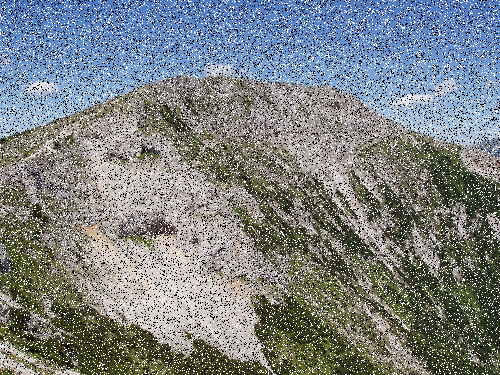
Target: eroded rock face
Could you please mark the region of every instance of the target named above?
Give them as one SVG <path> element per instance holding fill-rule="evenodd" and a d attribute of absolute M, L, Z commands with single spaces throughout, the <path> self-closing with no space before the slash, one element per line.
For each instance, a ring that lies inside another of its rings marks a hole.
<path fill-rule="evenodd" d="M 422 236 L 422 235 L 418 229 L 414 228 L 413 233 L 415 244 L 416 255 L 422 258 L 424 262 L 436 276 L 440 266 L 440 260 L 438 255 L 434 249 L 432 242 Z"/>
<path fill-rule="evenodd" d="M 490 225 L 493 230 L 494 235 L 499 239 L 500 239 L 500 220 L 495 214 L 492 214 L 488 215 L 487 219 Z"/>
<path fill-rule="evenodd" d="M 71 148 L 56 152 L 50 150 L 10 169 L 5 178 L 20 179 L 32 203 L 42 202 L 44 194 L 53 194 L 61 208 L 73 207 L 49 219 L 72 227 L 74 231 L 56 230 L 43 234 L 47 246 L 58 248 L 69 270 L 83 269 L 73 254 L 78 253 L 74 241 L 82 245 L 81 256 L 85 265 L 89 267 L 95 278 L 73 280 L 93 305 L 104 314 L 119 321 L 123 315 L 127 321 L 151 332 L 160 340 L 188 354 L 192 346 L 185 333 L 215 346 L 232 358 L 256 361 L 268 366 L 253 330 L 258 321 L 249 297 L 256 291 L 248 286 L 259 278 L 285 289 L 286 281 L 256 249 L 241 228 L 238 219 L 224 195 L 201 174 L 185 162 L 166 138 L 145 135 L 140 131 L 138 118 L 113 113 L 81 129 L 72 130 L 75 141 Z M 2 257 L 0 246 L 0 268 L 10 270 L 7 256 Z M 151 247 L 131 241 L 142 237 L 155 244 Z M 239 202 L 244 204 L 253 197 L 238 196 Z M 238 279 L 243 277 L 250 282 L 247 286 Z M 145 152 L 154 157 L 141 157 Z M 79 231 L 87 237 L 75 235 Z"/>
<path fill-rule="evenodd" d="M 223 267 L 200 271 L 195 265 L 201 254 L 197 244 L 183 248 L 176 236 L 163 235 L 156 238 L 154 250 L 126 239 L 114 241 L 99 232 L 97 227 L 83 227 L 90 237 L 87 251 L 92 265 L 99 277 L 97 283 L 87 285 L 86 290 L 95 294 L 91 297 L 103 308 L 106 315 L 119 320 L 119 315 L 126 317 L 127 321 L 153 333 L 161 342 L 165 342 L 177 349 L 189 353 L 192 347 L 185 333 L 189 332 L 194 337 L 215 346 L 232 358 L 256 361 L 267 364 L 261 350 L 260 344 L 254 334 L 254 325 L 259 321 L 252 308 L 250 299 L 251 291 L 238 280 L 232 280 L 217 271 L 222 271 Z"/>
<path fill-rule="evenodd" d="M 14 167 L 10 177 L 20 175 L 33 203 L 38 201 L 41 193 L 50 192 L 63 202 L 71 202 L 74 208 L 71 218 L 63 218 L 88 235 L 83 257 L 96 276 L 95 281 L 81 279 L 77 281 L 89 299 L 101 312 L 117 320 L 122 316 L 178 349 L 189 352 L 192 344 L 186 339 L 185 331 L 217 347 L 232 358 L 258 361 L 267 366 L 259 343 L 253 332 L 258 319 L 250 303 L 253 281 L 260 279 L 286 290 L 287 280 L 256 249 L 243 231 L 239 220 L 232 210 L 234 204 L 246 206 L 256 220 L 264 219 L 254 198 L 244 189 L 234 186 L 222 191 L 209 182 L 206 177 L 183 160 L 173 145 L 165 138 L 158 135 L 145 135 L 139 130 L 141 118 L 117 113 L 112 113 L 82 128 L 66 129 L 60 141 L 70 133 L 75 142 L 71 149 L 54 152 L 48 147 L 49 156 L 41 154 L 21 166 Z M 371 137 L 373 128 L 367 128 L 367 133 L 359 132 L 367 125 L 360 119 L 367 108 L 346 95 L 325 96 L 325 107 L 315 106 L 305 117 L 298 105 L 304 92 L 272 88 L 271 92 L 279 115 L 269 114 L 269 108 L 257 99 L 250 116 L 252 120 L 251 138 L 258 139 L 274 134 L 276 143 L 291 150 L 303 170 L 316 176 L 332 191 L 342 189 L 353 206 L 359 205 L 347 180 L 347 170 L 354 163 L 353 154 L 355 147 Z M 340 115 L 346 123 L 341 144 L 327 135 L 322 120 L 324 113 L 331 117 Z M 308 228 L 309 233 L 317 233 L 297 207 L 287 220 Z M 147 236 L 154 239 L 154 249 L 135 243 L 127 237 Z M 71 245 L 63 245 L 62 249 L 68 249 L 66 259 L 71 270 L 79 266 L 77 261 L 71 261 Z M 224 135 L 237 134 L 237 127 L 220 131 Z M 386 135 L 384 122 L 377 134 Z M 143 153 L 155 154 L 153 158 L 140 158 Z M 74 156 L 82 162 L 80 167 L 71 161 Z M 48 234 L 46 240 L 53 243 L 55 236 Z M 240 119 L 243 125 L 248 119 L 241 113 Z M 363 229 L 366 220 L 354 224 Z M 250 282 L 243 285 L 239 279 L 243 277 Z M 290 106 L 289 97 L 298 103 Z"/>

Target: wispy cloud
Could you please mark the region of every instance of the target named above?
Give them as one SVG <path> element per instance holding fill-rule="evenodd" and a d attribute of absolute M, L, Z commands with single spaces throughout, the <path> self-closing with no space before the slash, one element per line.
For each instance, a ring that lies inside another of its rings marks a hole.
<path fill-rule="evenodd" d="M 488 82 L 481 85 L 483 87 L 493 87 L 500 86 L 500 80 L 496 78 L 495 78 L 492 80 L 488 81 Z"/>
<path fill-rule="evenodd" d="M 408 106 L 414 104 L 424 103 L 428 103 L 434 100 L 435 96 L 433 95 L 426 94 L 420 95 L 408 94 L 403 97 L 392 103 L 391 102 L 391 106 Z"/>
<path fill-rule="evenodd" d="M 0 66 L 5 66 L 10 64 L 10 60 L 9 58 L 4 56 L 0 56 Z"/>
<path fill-rule="evenodd" d="M 206 76 L 219 76 L 221 75 L 226 76 L 230 76 L 234 74 L 235 72 L 232 64 L 207 64 L 205 67 L 204 71 Z"/>
<path fill-rule="evenodd" d="M 31 84 L 24 89 L 25 92 L 36 96 L 45 96 L 50 95 L 53 93 L 57 92 L 59 87 L 58 86 L 55 82 L 38 81 L 36 82 Z"/>
<path fill-rule="evenodd" d="M 456 80 L 451 79 L 442 82 L 433 88 L 434 94 L 408 94 L 401 98 L 391 103 L 391 106 L 408 106 L 414 104 L 429 103 L 440 97 L 445 96 L 457 91 L 461 88 L 460 84 Z"/>
<path fill-rule="evenodd" d="M 434 92 L 436 97 L 447 95 L 457 91 L 461 88 L 460 87 L 459 83 L 452 79 L 450 80 L 444 81 L 439 84 L 434 88 Z"/>

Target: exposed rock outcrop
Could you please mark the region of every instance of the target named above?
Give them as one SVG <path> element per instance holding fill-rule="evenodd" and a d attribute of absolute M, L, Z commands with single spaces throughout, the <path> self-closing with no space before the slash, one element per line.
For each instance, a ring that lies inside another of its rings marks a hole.
<path fill-rule="evenodd" d="M 12 270 L 12 264 L 9 258 L 7 250 L 4 248 L 2 244 L 0 244 L 0 273 L 4 273 L 9 272 Z"/>

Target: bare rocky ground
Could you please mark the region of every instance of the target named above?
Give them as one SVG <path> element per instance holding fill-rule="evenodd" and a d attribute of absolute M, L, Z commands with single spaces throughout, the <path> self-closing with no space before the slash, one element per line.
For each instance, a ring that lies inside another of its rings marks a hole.
<path fill-rule="evenodd" d="M 116 113 L 104 118 L 85 129 L 72 133 L 77 146 L 62 156 L 48 147 L 24 163 L 6 170 L 4 178 L 20 178 L 32 202 L 41 202 L 40 197 L 49 190 L 73 214 L 60 216 L 65 225 L 70 224 L 72 237 L 57 243 L 61 249 L 61 259 L 71 269 L 82 270 L 75 256 L 75 242 L 85 242 L 84 257 L 93 274 L 93 278 L 82 277 L 74 280 L 97 308 L 106 315 L 117 320 L 124 315 L 125 323 L 137 325 L 153 333 L 158 339 L 187 354 L 191 349 L 191 341 L 187 339 L 186 332 L 218 348 L 232 358 L 267 364 L 252 329 L 258 319 L 253 312 L 250 297 L 257 290 L 249 288 L 260 278 L 285 288 L 285 280 L 251 244 L 224 196 L 202 175 L 184 162 L 173 146 L 158 137 L 146 137 L 138 130 L 138 120 Z M 155 238 L 153 247 L 138 244 L 127 237 L 147 234 Z M 47 244 L 54 246 L 58 238 L 68 235 L 67 229 L 46 235 Z M 142 148 L 155 150 L 162 157 L 139 159 Z M 86 167 L 80 169 L 69 158 L 76 155 Z M 243 285 L 241 277 L 250 281 Z"/>
<path fill-rule="evenodd" d="M 120 281 L 112 279 L 94 286 L 95 290 L 103 289 L 103 305 L 110 315 L 118 311 L 130 321 L 152 332 L 160 339 L 179 349 L 190 350 L 184 332 L 190 332 L 193 336 L 217 347 L 232 358 L 265 362 L 252 330 L 257 318 L 253 314 L 248 291 L 243 291 L 238 278 L 245 277 L 251 280 L 261 278 L 283 284 L 281 277 L 253 247 L 241 229 L 226 200 L 221 198 L 214 187 L 181 159 L 173 147 L 157 139 L 145 139 L 137 128 L 137 121 L 117 116 L 98 123 L 102 138 L 97 141 L 82 140 L 81 145 L 89 179 L 97 181 L 95 194 L 90 200 L 99 208 L 92 213 L 102 232 L 93 231 L 89 259 L 107 275 L 118 276 Z M 120 232 L 123 225 L 132 222 L 139 227 L 159 218 L 169 226 L 158 233 L 153 249 L 135 244 Z M 119 163 L 105 158 L 113 151 L 125 159 L 138 159 L 142 145 L 153 148 L 161 155 L 159 159 Z"/>
<path fill-rule="evenodd" d="M 468 168 L 482 175 L 487 178 L 500 182 L 500 162 L 499 158 L 494 156 L 487 152 L 475 147 L 464 147 L 461 153 L 461 156 L 464 163 Z"/>

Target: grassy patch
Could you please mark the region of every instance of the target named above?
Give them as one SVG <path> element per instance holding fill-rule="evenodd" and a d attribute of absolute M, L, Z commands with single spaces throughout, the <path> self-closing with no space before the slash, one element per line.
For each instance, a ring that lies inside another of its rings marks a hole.
<path fill-rule="evenodd" d="M 142 160 L 145 159 L 156 159 L 160 157 L 160 153 L 150 152 L 144 151 L 146 152 L 141 152 L 141 153 L 138 158 L 138 159 Z"/>
<path fill-rule="evenodd" d="M 499 370 L 494 360 L 498 354 L 500 346 L 499 333 L 500 302 L 493 291 L 500 287 L 500 276 L 493 260 L 499 256 L 500 242 L 492 234 L 491 229 L 484 219 L 487 214 L 498 212 L 500 193 L 499 185 L 467 170 L 461 162 L 458 147 L 444 147 L 431 140 L 416 136 L 416 143 L 399 139 L 395 140 L 374 142 L 362 151 L 366 161 L 384 157 L 391 162 L 393 167 L 402 172 L 398 183 L 401 191 L 397 194 L 381 181 L 378 190 L 384 198 L 382 204 L 395 223 L 384 234 L 400 245 L 411 236 L 411 229 L 416 225 L 423 234 L 432 233 L 436 239 L 435 249 L 441 260 L 439 276 L 435 277 L 421 258 L 404 258 L 401 273 L 401 280 L 395 280 L 380 270 L 367 271 L 372 276 L 378 295 L 402 317 L 411 328 L 407 342 L 412 351 L 427 363 L 427 367 L 437 374 L 456 372 L 467 374 L 495 373 Z M 464 205 L 470 221 L 475 218 L 480 221 L 480 226 L 466 238 L 459 237 L 453 214 L 441 212 L 443 208 L 452 209 L 459 204 Z M 420 203 L 414 198 L 421 186 L 411 186 L 411 179 L 425 170 L 429 177 L 424 189 L 429 192 L 424 211 L 416 215 L 411 202 Z M 459 282 L 452 273 L 459 267 L 464 278 Z M 466 258 L 474 259 L 474 268 L 469 268 Z M 481 361 L 480 366 L 471 360 L 471 353 Z M 383 176 L 383 171 L 372 170 Z M 419 249 L 408 248 L 409 253 Z"/>
<path fill-rule="evenodd" d="M 127 237 L 124 239 L 129 239 L 138 244 L 146 245 L 147 247 L 152 248 L 154 247 L 154 239 L 150 237 L 146 236 L 129 236 L 131 237 Z"/>
<path fill-rule="evenodd" d="M 287 297 L 279 304 L 272 304 L 264 296 L 255 300 L 254 305 L 260 320 L 256 328 L 256 334 L 265 346 L 265 354 L 275 374 L 301 374 L 305 373 L 318 374 L 388 374 L 392 373 L 391 365 L 381 366 L 373 363 L 359 351 L 355 345 L 321 319 L 313 315 L 310 307 Z"/>

